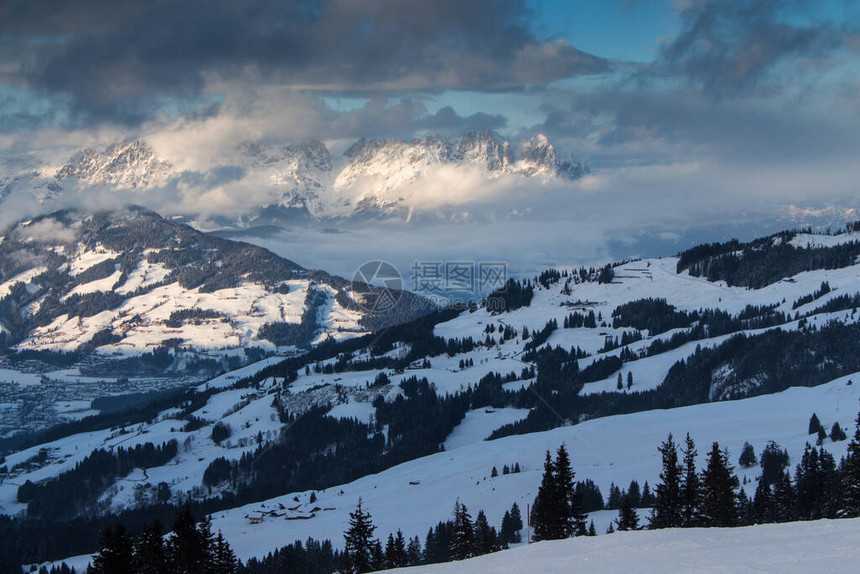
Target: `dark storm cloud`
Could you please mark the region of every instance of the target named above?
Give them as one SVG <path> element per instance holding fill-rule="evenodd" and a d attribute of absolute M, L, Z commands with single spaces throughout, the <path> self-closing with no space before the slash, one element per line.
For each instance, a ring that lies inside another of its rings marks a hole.
<path fill-rule="evenodd" d="M 422 101 L 410 98 L 404 98 L 392 102 L 385 98 L 374 98 L 361 107 L 351 111 L 337 113 L 319 103 L 312 107 L 319 115 L 319 120 L 313 124 L 314 134 L 307 134 L 308 137 L 320 137 L 341 138 L 345 137 L 398 138 L 419 134 L 423 132 L 457 134 L 470 130 L 499 129 L 506 127 L 508 119 L 502 115 L 493 115 L 480 112 L 467 116 L 459 115 L 451 106 L 446 106 L 431 114 Z"/>
<path fill-rule="evenodd" d="M 101 115 L 115 115 L 133 122 L 150 113 L 151 98 L 159 96 L 190 96 L 200 94 L 210 80 L 233 81 L 243 78 L 335 93 L 386 91 L 414 92 L 451 89 L 504 90 L 576 75 L 600 73 L 611 68 L 608 62 L 576 49 L 565 41 L 540 42 L 529 30 L 530 14 L 522 0 L 372 0 L 361 2 L 346 0 L 161 0 L 90 1 L 12 0 L 0 9 L 0 51 L 20 64 L 18 77 L 35 89 L 72 95 L 77 103 Z"/>
<path fill-rule="evenodd" d="M 692 0 L 680 13 L 682 28 L 679 34 L 662 48 L 655 70 L 690 80 L 712 95 L 725 96 L 749 90 L 755 87 L 780 65 L 798 58 L 823 58 L 845 43 L 847 31 L 829 22 L 811 22 L 800 25 L 788 24 L 783 17 L 788 9 L 803 9 L 803 3 L 780 0 Z"/>
<path fill-rule="evenodd" d="M 847 118 L 837 110 L 831 115 L 795 102 L 776 103 L 737 98 L 715 101 L 707 94 L 692 90 L 674 92 L 608 91 L 573 96 L 573 103 L 569 108 L 545 107 L 546 120 L 529 131 L 544 133 L 575 148 L 590 144 L 590 154 L 603 157 L 595 165 L 629 160 L 644 163 L 672 160 L 687 160 L 705 157 L 728 162 L 737 167 L 750 163 L 782 163 L 786 165 L 809 164 L 836 158 L 855 157 L 860 151 L 856 119 Z"/>
<path fill-rule="evenodd" d="M 501 115 L 492 115 L 480 112 L 464 117 L 457 114 L 452 107 L 447 106 L 440 109 L 434 114 L 417 119 L 413 124 L 415 128 L 436 132 L 460 132 L 467 131 L 496 130 L 507 126 L 507 119 Z"/>

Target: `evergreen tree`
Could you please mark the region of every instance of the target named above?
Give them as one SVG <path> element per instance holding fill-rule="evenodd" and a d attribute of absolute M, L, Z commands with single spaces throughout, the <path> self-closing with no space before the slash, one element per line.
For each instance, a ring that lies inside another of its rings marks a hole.
<path fill-rule="evenodd" d="M 813 413 L 810 419 L 808 427 L 808 435 L 816 434 L 820 431 L 818 430 L 824 427 L 817 416 L 817 414 Z"/>
<path fill-rule="evenodd" d="M 621 506 L 619 510 L 618 516 L 615 521 L 618 531 L 634 530 L 638 529 L 639 518 L 632 504 L 631 498 L 629 494 L 624 494 L 622 497 Z"/>
<path fill-rule="evenodd" d="M 627 377 L 627 388 L 628 390 L 632 388 L 633 384 L 633 375 L 632 371 L 629 371 Z"/>
<path fill-rule="evenodd" d="M 378 539 L 373 541 L 371 548 L 371 571 L 380 570 L 385 569 L 386 559 L 382 545 Z"/>
<path fill-rule="evenodd" d="M 519 506 L 515 501 L 510 510 L 510 521 L 512 532 L 512 537 L 507 541 L 514 543 L 518 543 L 522 541 L 521 532 L 524 526 Z"/>
<path fill-rule="evenodd" d="M 168 574 L 169 570 L 161 523 L 156 519 L 153 524 L 144 526 L 142 533 L 135 541 L 134 552 L 134 571 L 139 574 Z"/>
<path fill-rule="evenodd" d="M 771 486 L 781 479 L 785 471 L 789 464 L 789 456 L 787 451 L 783 449 L 774 441 L 770 441 L 762 452 L 760 458 L 760 464 L 762 471 L 760 480 L 764 482 L 766 486 Z"/>
<path fill-rule="evenodd" d="M 641 502 L 641 491 L 638 483 L 636 480 L 632 480 L 628 488 L 627 493 L 631 507 L 636 508 L 640 506 Z M 623 505 L 623 499 L 622 502 Z"/>
<path fill-rule="evenodd" d="M 199 564 L 203 572 L 211 572 L 215 569 L 216 557 L 216 538 L 212 531 L 212 525 L 211 518 L 207 515 L 197 522 L 197 530 L 198 536 L 202 550 L 202 558 Z"/>
<path fill-rule="evenodd" d="M 788 473 L 783 473 L 777 480 L 773 487 L 773 514 L 775 522 L 787 522 L 797 520 L 796 501 L 795 491 L 791 483 Z"/>
<path fill-rule="evenodd" d="M 604 503 L 602 494 L 598 486 L 590 479 L 576 482 L 576 494 L 579 500 L 581 511 L 586 513 L 604 509 Z"/>
<path fill-rule="evenodd" d="M 622 494 L 620 489 L 613 483 L 611 483 L 606 503 L 605 508 L 609 510 L 616 510 L 620 507 Z"/>
<path fill-rule="evenodd" d="M 596 529 L 593 520 L 591 520 L 589 524 L 587 534 L 585 535 L 592 537 L 597 535 Z"/>
<path fill-rule="evenodd" d="M 168 542 L 168 552 L 171 572 L 179 574 L 195 574 L 201 571 L 201 567 L 209 568 L 212 564 L 210 549 L 207 545 L 208 540 L 205 540 L 197 526 L 188 504 L 176 516 L 173 523 L 173 532 Z"/>
<path fill-rule="evenodd" d="M 819 466 L 819 482 L 822 492 L 820 496 L 820 509 L 819 516 L 822 518 L 836 518 L 841 507 L 842 503 L 842 494 L 839 473 L 834 456 L 820 447 L 818 452 Z"/>
<path fill-rule="evenodd" d="M 398 529 L 397 534 L 394 540 L 394 556 L 393 562 L 396 567 L 404 567 L 409 565 L 409 558 L 406 541 L 402 531 Z"/>
<path fill-rule="evenodd" d="M 821 502 L 820 498 L 823 493 L 822 474 L 818 452 L 807 443 L 800 463 L 796 466 L 794 483 L 797 511 L 800 520 L 808 520 L 820 518 Z"/>
<path fill-rule="evenodd" d="M 829 436 L 833 442 L 838 442 L 846 440 L 847 436 L 844 431 L 841 427 L 838 422 L 834 422 Z"/>
<path fill-rule="evenodd" d="M 534 535 L 535 540 L 561 539 L 585 534 L 586 528 L 585 517 L 581 512 L 581 505 L 576 493 L 574 479 L 575 475 L 571 467 L 569 457 L 564 445 L 560 445 L 554 462 L 551 458 L 548 450 L 546 454 L 544 475 L 534 505 L 533 515 Z"/>
<path fill-rule="evenodd" d="M 683 450 L 683 474 L 681 478 L 680 492 L 681 500 L 681 522 L 683 526 L 688 527 L 696 526 L 697 522 L 701 494 L 699 477 L 696 464 L 697 451 L 695 447 L 695 443 L 689 433 L 687 433 Z"/>
<path fill-rule="evenodd" d="M 648 481 L 646 481 L 643 488 L 640 503 L 640 507 L 647 508 L 651 508 L 654 504 L 654 496 L 650 488 Z"/>
<path fill-rule="evenodd" d="M 757 485 L 752 505 L 753 519 L 755 523 L 769 523 L 775 521 L 774 512 L 774 501 L 770 486 L 765 481 L 760 479 Z"/>
<path fill-rule="evenodd" d="M 546 540 L 563 537 L 558 535 L 555 526 L 557 510 L 560 498 L 555 481 L 555 468 L 549 450 L 547 450 L 545 456 L 544 471 L 539 489 L 532 508 L 532 515 L 531 520 L 534 532 L 533 537 L 535 541 Z"/>
<path fill-rule="evenodd" d="M 132 570 L 132 556 L 133 552 L 132 541 L 123 525 L 118 523 L 114 528 L 108 528 L 103 531 L 100 551 L 93 557 L 93 564 L 90 570 L 93 574 L 125 574 Z"/>
<path fill-rule="evenodd" d="M 708 457 L 708 463 L 701 476 L 701 522 L 703 526 L 716 527 L 727 527 L 736 526 L 738 522 L 738 511 L 736 493 L 739 483 L 728 462 L 728 452 L 720 449 L 719 444 L 714 442 Z"/>
<path fill-rule="evenodd" d="M 460 503 L 459 499 L 455 502 L 453 528 L 451 533 L 450 550 L 450 555 L 453 560 L 463 560 L 471 557 L 475 555 L 475 543 L 473 527 L 471 518 L 465 505 Z"/>
<path fill-rule="evenodd" d="M 757 463 L 757 459 L 755 453 L 754 448 L 749 442 L 745 442 L 740 456 L 738 462 L 739 465 L 743 468 L 749 468 Z"/>
<path fill-rule="evenodd" d="M 349 572 L 359 574 L 373 570 L 374 558 L 373 554 L 374 546 L 379 543 L 372 538 L 375 527 L 372 523 L 372 518 L 370 514 L 364 511 L 360 498 L 356 510 L 350 514 L 349 527 L 344 534 L 345 544 L 345 552 L 349 555 L 346 564 Z"/>
<path fill-rule="evenodd" d="M 480 510 L 475 518 L 474 527 L 475 553 L 478 555 L 487 554 L 498 550 L 498 541 L 496 531 L 489 524 L 483 510 Z"/>
<path fill-rule="evenodd" d="M 513 530 L 511 522 L 510 511 L 506 510 L 503 516 L 499 533 L 499 543 L 502 548 L 507 548 L 509 544 L 513 541 Z"/>
<path fill-rule="evenodd" d="M 650 528 L 670 528 L 682 526 L 681 513 L 682 509 L 681 490 L 681 468 L 678 462 L 677 448 L 670 432 L 667 438 L 658 449 L 662 457 L 662 471 L 660 475 L 660 481 L 655 488 L 655 501 L 650 522 Z"/>
<path fill-rule="evenodd" d="M 737 526 L 746 526 L 754 524 L 754 520 L 752 503 L 746 494 L 746 492 L 741 488 L 738 493 L 737 497 L 738 519 Z"/>
<path fill-rule="evenodd" d="M 520 532 L 523 528 L 523 521 L 520 515 L 520 508 L 515 501 L 510 510 L 506 510 L 505 514 L 502 518 L 502 526 L 499 532 L 499 545 L 506 548 L 508 544 L 514 544 L 519 543 L 522 539 Z"/>
<path fill-rule="evenodd" d="M 842 492 L 842 502 L 840 516 L 851 517 L 860 517 L 860 412 L 855 424 L 855 433 L 847 448 L 847 452 L 840 465 L 840 469 Z"/>
<path fill-rule="evenodd" d="M 415 566 L 422 563 L 422 550 L 420 541 L 417 535 L 409 541 L 407 548 L 408 566 Z"/>
<path fill-rule="evenodd" d="M 214 556 L 214 565 L 213 574 L 234 574 L 238 568 L 238 563 L 235 554 L 230 546 L 224 538 L 220 531 L 215 539 Z"/>
<path fill-rule="evenodd" d="M 576 536 L 583 536 L 586 532 L 586 518 L 581 509 L 581 501 L 576 492 L 575 476 L 568 453 L 564 444 L 557 449 L 555 464 L 556 480 L 559 492 L 562 496 L 562 508 L 564 513 L 563 520 L 565 537 Z"/>
<path fill-rule="evenodd" d="M 432 527 L 430 527 L 426 536 L 424 547 L 422 554 L 422 564 L 431 564 L 436 562 L 435 557 L 436 559 L 435 551 L 437 543 L 436 533 Z"/>
<path fill-rule="evenodd" d="M 385 569 L 390 569 L 398 567 L 396 563 L 395 551 L 395 547 L 394 536 L 390 533 L 386 544 L 385 551 Z"/>

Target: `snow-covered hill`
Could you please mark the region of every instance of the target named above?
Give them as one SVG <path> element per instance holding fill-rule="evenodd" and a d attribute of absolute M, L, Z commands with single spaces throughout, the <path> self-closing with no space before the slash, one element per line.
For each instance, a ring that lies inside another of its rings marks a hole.
<path fill-rule="evenodd" d="M 451 309 L 353 344 L 318 349 L 280 363 L 274 357 L 199 385 L 197 398 L 93 430 L 89 429 L 6 455 L 7 472 L 0 487 L 0 512 L 23 513 L 28 505 L 18 499 L 18 487 L 27 481 L 43 484 L 80 463 L 93 451 L 175 440 L 181 447 L 169 462 L 115 478 L 98 496 L 101 512 L 143 508 L 157 497 L 175 503 L 208 499 L 216 529 L 222 531 L 241 558 L 260 556 L 295 539 L 330 539 L 339 547 L 348 515 L 362 498 L 382 536 L 401 528 L 407 537 L 423 536 L 431 525 L 449 518 L 456 498 L 497 526 L 514 501 L 524 510 L 537 493 L 545 451 L 567 444 L 578 480 L 592 479 L 605 495 L 611 484 L 656 483 L 660 472 L 657 447 L 670 431 L 678 438 L 689 432 L 703 453 L 714 440 L 728 449 L 734 462 L 747 441 L 759 452 L 773 439 L 788 451 L 793 466 L 814 437 L 807 434 L 810 416 L 850 432 L 860 404 L 860 367 L 856 354 L 860 292 L 857 231 L 834 236 L 786 233 L 752 242 L 705 246 L 668 258 L 628 262 L 598 270 L 556 269 L 489 299 L 508 298 L 510 305 L 504 312 L 488 306 L 459 312 Z M 753 495 L 760 467 L 736 468 L 747 495 Z M 839 460 L 848 443 L 824 438 L 820 444 Z M 65 261 L 71 278 L 92 265 Z M 613 514 L 607 511 L 593 515 L 601 533 Z M 522 472 L 493 475 L 492 470 L 516 464 Z M 216 424 L 231 429 L 226 438 L 214 441 Z M 245 498 L 218 499 L 219 495 L 240 494 Z M 780 270 L 803 268 L 789 276 Z"/>
<path fill-rule="evenodd" d="M 93 351 L 104 356 L 138 354 L 164 347 L 180 347 L 200 352 L 302 346 L 328 339 L 340 340 L 365 333 L 384 316 L 374 316 L 370 324 L 360 304 L 366 295 L 350 291 L 349 282 L 318 271 L 310 271 L 258 247 L 209 236 L 141 209 L 88 215 L 65 211 L 19 224 L 7 230 L 0 248 L 0 302 L 4 305 L 0 319 L 6 344 L 20 350 Z M 303 331 L 273 339 L 264 328 L 268 325 L 303 326 Z M 408 308 L 401 320 L 415 312 Z"/>
<path fill-rule="evenodd" d="M 483 442 L 484 433 L 462 429 L 459 447 L 406 463 L 344 485 L 293 493 L 213 514 L 214 528 L 223 532 L 240 558 L 259 557 L 292 540 L 329 539 L 338 547 L 350 514 L 361 497 L 382 537 L 401 528 L 406 536 L 424 536 L 429 527 L 449 518 L 457 497 L 474 512 L 483 508 L 491 524 L 499 524 L 505 511 L 516 501 L 524 510 L 533 500 L 541 479 L 544 452 L 564 443 L 569 448 L 577 480 L 592 479 L 605 494 L 612 483 L 625 486 L 632 480 L 656 484 L 661 469 L 657 445 L 671 432 L 680 437 L 688 431 L 703 451 L 713 440 L 728 448 L 735 462 L 746 440 L 760 452 L 771 439 L 787 449 L 793 462 L 799 460 L 806 443 L 812 440 L 806 429 L 812 411 L 829 425 L 834 421 L 849 429 L 857 413 L 860 388 L 847 382 L 860 379 L 857 373 L 813 389 L 791 389 L 779 394 L 741 400 L 609 417 L 549 431 Z M 122 480 L 109 494 L 116 510 L 133 503 L 137 497 L 155 496 L 154 486 L 164 480 L 174 492 L 198 487 L 207 461 L 219 456 L 238 457 L 255 449 L 253 438 L 259 432 L 270 439 L 280 426 L 265 391 L 245 407 L 223 418 L 237 431 L 227 444 L 216 446 L 208 437 L 209 427 L 189 434 L 169 431 L 177 423 L 169 418 L 126 435 L 108 431 L 70 437 L 48 446 L 52 463 L 35 472 L 8 478 L 0 487 L 3 512 L 19 512 L 25 507 L 13 502 L 18 487 L 25 479 L 38 480 L 74 466 L 89 449 L 161 442 L 175 436 L 189 443 L 185 451 L 169 464 Z M 229 391 L 213 398 L 196 414 L 215 420 L 248 400 L 248 392 Z M 736 470 L 750 496 L 754 493 L 759 466 Z M 603 510 L 592 516 L 601 535 L 617 513 Z M 523 472 L 491 477 L 491 468 L 519 463 Z M 37 447 L 6 458 L 9 465 L 34 457 Z M 825 442 L 825 448 L 839 458 L 844 454 L 846 443 Z M 505 413 L 482 413 L 500 425 L 507 420 Z M 338 414 L 357 416 L 355 409 Z M 475 424 L 469 418 L 462 423 L 467 427 Z M 609 545 L 617 534 L 605 539 Z M 848 523 L 837 522 L 832 529 Z"/>
<path fill-rule="evenodd" d="M 499 553 L 459 562 L 411 568 L 397 571 L 418 574 L 454 574 L 480 572 L 497 574 L 531 572 L 545 574 L 558 574 L 579 571 L 597 571 L 608 574 L 629 572 L 662 574 L 667 572 L 684 573 L 748 573 L 773 572 L 803 574 L 810 571 L 831 572 L 852 572 L 860 556 L 860 549 L 854 542 L 860 533 L 860 518 L 846 521 L 822 521 L 773 525 L 762 525 L 732 529 L 661 530 L 640 532 L 620 532 L 611 536 L 542 542 Z"/>

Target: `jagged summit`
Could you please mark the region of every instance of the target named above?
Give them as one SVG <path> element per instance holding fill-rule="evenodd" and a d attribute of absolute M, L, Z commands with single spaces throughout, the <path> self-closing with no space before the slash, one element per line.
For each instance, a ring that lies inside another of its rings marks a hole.
<path fill-rule="evenodd" d="M 302 142 L 283 146 L 269 146 L 254 142 L 243 142 L 239 147 L 244 167 L 253 172 L 261 175 L 261 180 L 266 181 L 270 187 L 269 202 L 260 208 L 281 208 L 300 209 L 304 214 L 321 212 L 325 206 L 319 194 L 330 186 L 332 163 L 331 155 L 324 143 L 314 138 Z"/>
<path fill-rule="evenodd" d="M 244 215 L 260 220 L 271 215 L 308 218 L 387 216 L 403 210 L 415 192 L 413 185 L 418 182 L 434 184 L 441 170 L 453 168 L 476 170 L 488 179 L 509 176 L 530 178 L 572 180 L 588 173 L 588 167 L 563 155 L 541 134 L 524 141 L 513 142 L 490 130 L 465 132 L 454 138 L 438 135 L 412 139 L 359 139 L 340 156 L 334 157 L 323 141 L 312 139 L 280 145 L 249 141 L 237 145 L 235 154 L 202 173 L 179 171 L 142 138 L 79 150 L 59 167 L 0 166 L 0 201 L 19 193 L 28 193 L 46 203 L 66 188 L 85 194 L 90 187 L 108 187 L 115 190 L 143 191 L 154 188 L 222 185 L 239 179 L 263 193 Z"/>
<path fill-rule="evenodd" d="M 441 168 L 456 167 L 484 171 L 486 177 L 493 178 L 515 176 L 531 178 L 573 180 L 589 173 L 589 168 L 576 160 L 563 158 L 542 134 L 525 141 L 512 143 L 491 130 L 465 132 L 454 139 L 436 135 L 408 140 L 359 140 L 344 153 L 346 164 L 334 179 L 334 188 L 340 195 L 349 195 L 353 191 L 355 214 L 381 216 L 402 211 L 415 191 L 412 186 L 419 182 L 431 182 Z"/>
<path fill-rule="evenodd" d="M 126 189 L 135 189 L 153 187 L 164 183 L 171 174 L 171 163 L 157 156 L 152 147 L 142 138 L 104 146 L 84 149 L 76 154 L 58 170 L 56 175 L 58 179 L 74 178 L 92 185 L 110 185 Z"/>
<path fill-rule="evenodd" d="M 436 135 L 408 140 L 389 139 L 385 140 L 359 140 L 343 154 L 350 161 L 338 177 L 339 181 L 354 181 L 359 175 L 380 174 L 394 179 L 396 172 L 414 166 L 428 166 L 442 164 L 458 164 L 484 167 L 491 173 L 531 176 L 542 173 L 548 176 L 575 178 L 587 173 L 587 168 L 578 162 L 561 158 L 554 147 L 543 134 L 539 134 L 528 140 L 513 144 L 495 132 L 489 130 L 464 132 L 455 140 Z M 568 168 L 574 164 L 580 167 L 579 172 Z"/>

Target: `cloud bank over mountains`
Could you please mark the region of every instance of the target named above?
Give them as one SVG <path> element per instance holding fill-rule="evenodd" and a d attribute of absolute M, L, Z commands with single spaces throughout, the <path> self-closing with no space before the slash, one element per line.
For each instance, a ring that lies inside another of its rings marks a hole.
<path fill-rule="evenodd" d="M 628 62 L 584 47 L 587 39 L 571 31 L 570 22 L 598 22 L 616 44 L 629 41 L 610 21 L 619 12 L 652 9 L 648 3 L 563 3 L 511 0 L 405 0 L 185 1 L 55 2 L 48 0 L 9 0 L 0 9 L 0 179 L 14 177 L 24 168 L 42 172 L 60 167 L 79 150 L 141 139 L 171 166 L 173 176 L 146 189 L 118 188 L 115 182 L 89 183 L 87 195 L 68 185 L 55 197 L 69 203 L 137 201 L 172 215 L 202 210 L 233 215 L 273 201 L 271 175 L 249 164 L 244 144 L 284 150 L 312 139 L 324 142 L 334 162 L 360 138 L 408 141 L 435 135 L 456 139 L 462 132 L 492 130 L 514 143 L 543 133 L 561 155 L 588 163 L 593 173 L 580 179 L 542 180 L 510 172 L 495 178 L 469 166 L 437 165 L 422 168 L 421 178 L 400 181 L 398 200 L 411 224 L 427 222 L 409 215 L 409 209 L 434 210 L 452 226 L 518 219 L 523 237 L 539 240 L 544 222 L 566 219 L 572 226 L 601 221 L 602 248 L 625 242 L 619 229 L 670 230 L 720 219 L 739 221 L 756 212 L 754 219 L 811 213 L 836 222 L 857 208 L 860 92 L 856 73 L 860 67 L 860 9 L 851 3 L 808 3 L 789 0 L 710 0 L 656 1 L 653 5 L 671 16 L 665 26 L 654 26 L 651 45 L 628 47 L 642 56 Z M 347 199 L 386 195 L 372 177 L 355 181 Z M 5 212 L 25 215 L 45 207 L 36 200 L 6 198 Z M 548 22 L 540 16 L 549 10 L 566 16 Z M 568 240 L 558 239 L 552 253 L 569 247 Z"/>

